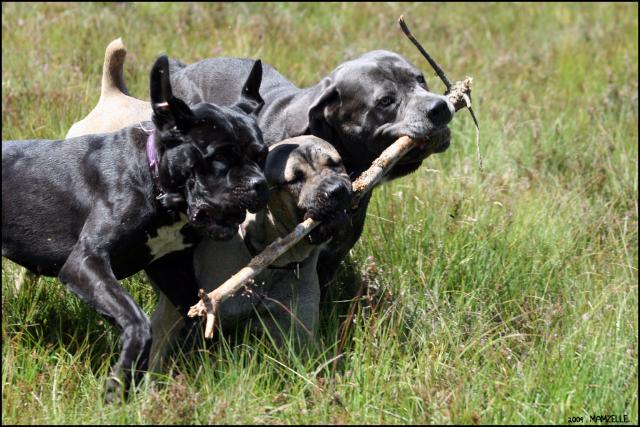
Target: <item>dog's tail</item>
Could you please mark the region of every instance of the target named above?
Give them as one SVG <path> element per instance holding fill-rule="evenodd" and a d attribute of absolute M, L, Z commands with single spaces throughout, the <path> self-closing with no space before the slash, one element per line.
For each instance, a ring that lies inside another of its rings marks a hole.
<path fill-rule="evenodd" d="M 123 72 L 124 62 L 127 52 L 121 38 L 119 38 L 109 43 L 105 51 L 101 88 L 101 98 L 109 94 L 118 93 L 129 94 L 124 81 Z"/>

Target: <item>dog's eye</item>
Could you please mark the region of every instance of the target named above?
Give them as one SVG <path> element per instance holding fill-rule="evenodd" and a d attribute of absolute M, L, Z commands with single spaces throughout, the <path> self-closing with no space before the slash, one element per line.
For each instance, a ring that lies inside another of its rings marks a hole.
<path fill-rule="evenodd" d="M 341 166 L 341 165 L 340 161 L 336 161 L 336 160 L 330 157 L 328 157 L 325 162 L 326 166 L 329 167 L 334 168 L 332 167 L 337 167 Z"/>
<path fill-rule="evenodd" d="M 387 107 L 395 103 L 395 99 L 393 97 L 389 96 L 382 96 L 384 97 L 380 98 L 377 105 L 380 107 Z"/>
<path fill-rule="evenodd" d="M 227 163 L 229 162 L 231 158 L 238 156 L 237 150 L 232 146 L 221 146 L 211 150 L 209 154 L 205 156 L 206 159 L 211 162 L 211 161 Z"/>
<path fill-rule="evenodd" d="M 292 179 L 287 182 L 290 184 L 297 183 L 303 181 L 304 179 L 304 173 L 300 170 L 296 170 L 295 172 L 294 170 L 294 175 Z"/>
<path fill-rule="evenodd" d="M 225 162 L 227 155 L 226 157 L 225 153 L 218 152 L 214 152 L 214 153 L 208 156 L 207 155 L 207 159 L 210 161 L 217 162 Z"/>
<path fill-rule="evenodd" d="M 419 85 L 426 90 L 428 90 L 429 89 L 424 77 L 425 76 L 420 75 L 416 77 L 416 79 Z"/>

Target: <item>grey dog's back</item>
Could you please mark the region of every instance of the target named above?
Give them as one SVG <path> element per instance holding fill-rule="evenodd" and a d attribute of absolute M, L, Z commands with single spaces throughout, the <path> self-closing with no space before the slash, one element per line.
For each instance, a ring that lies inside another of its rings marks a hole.
<path fill-rule="evenodd" d="M 244 82 L 250 71 L 255 61 L 250 59 L 234 58 L 208 58 L 187 66 L 182 61 L 170 60 L 171 79 L 174 95 L 190 103 L 203 100 L 224 105 L 229 105 L 235 102 Z M 286 79 L 271 66 L 263 63 L 263 73 L 260 94 L 267 101 L 290 91 L 295 92 L 301 90 Z M 192 99 L 195 91 L 201 99 Z"/>

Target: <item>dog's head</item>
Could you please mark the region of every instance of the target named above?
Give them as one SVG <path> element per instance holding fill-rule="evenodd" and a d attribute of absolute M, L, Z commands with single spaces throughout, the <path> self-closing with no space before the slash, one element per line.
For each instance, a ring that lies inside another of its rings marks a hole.
<path fill-rule="evenodd" d="M 273 145 L 270 149 L 265 168 L 265 173 L 270 189 L 269 209 L 276 219 L 290 228 L 309 217 L 322 222 L 310 235 L 311 243 L 320 243 L 344 229 L 348 224 L 347 210 L 350 206 L 352 195 L 351 183 L 341 158 L 334 147 L 322 139 L 312 136 L 299 136 Z"/>
<path fill-rule="evenodd" d="M 358 173 L 366 169 L 383 150 L 400 137 L 406 135 L 419 142 L 418 146 L 405 156 L 391 172 L 390 178 L 413 172 L 429 154 L 445 151 L 450 143 L 450 132 L 447 126 L 453 116 L 453 107 L 444 96 L 430 92 L 421 71 L 400 55 L 389 51 L 377 50 L 365 54 L 353 60 L 343 63 L 318 85 L 312 105 L 308 112 L 307 132 L 328 140 L 337 147 L 350 173 Z"/>
<path fill-rule="evenodd" d="M 208 103 L 199 103 L 191 108 L 181 100 L 173 96 L 170 82 L 168 59 L 162 55 L 153 66 L 150 77 L 150 91 L 153 114 L 152 119 L 156 128 L 156 146 L 159 156 L 160 183 L 168 194 L 164 203 L 176 205 L 186 203 L 189 221 L 196 226 L 204 228 L 211 237 L 220 240 L 231 238 L 245 217 L 245 209 L 254 212 L 264 207 L 268 199 L 268 187 L 261 169 L 268 151 L 255 117 L 264 103 L 258 92 L 262 76 L 261 61 L 256 61 L 237 103 L 230 107 L 223 107 Z"/>

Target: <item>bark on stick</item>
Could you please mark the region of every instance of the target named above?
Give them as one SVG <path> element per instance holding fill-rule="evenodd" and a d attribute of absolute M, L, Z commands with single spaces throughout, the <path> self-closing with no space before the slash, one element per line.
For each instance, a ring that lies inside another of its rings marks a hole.
<path fill-rule="evenodd" d="M 220 286 L 208 294 L 201 289 L 199 290 L 200 302 L 190 308 L 188 315 L 190 317 L 201 316 L 207 316 L 205 331 L 205 338 L 212 338 L 215 319 L 215 314 L 220 303 L 232 296 L 242 287 L 275 261 L 278 257 L 285 253 L 316 227 L 321 223 L 310 218 L 297 225 L 295 229 L 288 235 L 273 242 L 251 260 L 248 265 L 240 270 Z"/>

